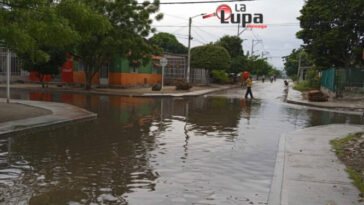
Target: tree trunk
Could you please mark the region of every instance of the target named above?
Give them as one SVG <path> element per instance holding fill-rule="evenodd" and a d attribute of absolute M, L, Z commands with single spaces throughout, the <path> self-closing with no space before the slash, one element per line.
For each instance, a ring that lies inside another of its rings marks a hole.
<path fill-rule="evenodd" d="M 92 85 L 92 80 L 95 75 L 97 72 L 92 70 L 92 68 L 93 70 L 92 65 L 96 65 L 92 63 L 91 65 L 86 65 L 85 75 L 86 79 L 84 80 L 86 80 L 85 84 L 85 88 L 86 90 L 90 90 Z"/>
<path fill-rule="evenodd" d="M 86 68 L 84 72 L 85 72 L 85 88 L 86 90 L 90 90 L 91 88 L 92 81 L 92 77 L 90 68 L 89 64 L 86 64 Z"/>
<path fill-rule="evenodd" d="M 39 79 L 43 89 L 44 87 L 45 89 L 45 85 L 43 80 L 44 78 L 44 74 L 39 74 Z"/>

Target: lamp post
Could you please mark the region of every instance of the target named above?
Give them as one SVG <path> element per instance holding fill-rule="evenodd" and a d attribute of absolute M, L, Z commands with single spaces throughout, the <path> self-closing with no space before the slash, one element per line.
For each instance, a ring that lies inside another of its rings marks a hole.
<path fill-rule="evenodd" d="M 191 56 L 189 55 L 191 55 L 190 50 L 192 37 L 191 36 L 191 30 L 192 20 L 193 18 L 205 15 L 205 13 L 204 13 L 191 17 L 189 17 L 189 28 L 188 45 L 188 60 L 187 67 L 186 80 L 188 84 L 190 80 L 190 60 Z"/>
<path fill-rule="evenodd" d="M 11 65 L 10 67 L 11 59 L 11 53 L 9 48 L 7 51 L 7 71 L 6 84 L 7 84 L 6 88 L 7 98 L 6 102 L 9 103 L 10 101 L 10 81 Z"/>

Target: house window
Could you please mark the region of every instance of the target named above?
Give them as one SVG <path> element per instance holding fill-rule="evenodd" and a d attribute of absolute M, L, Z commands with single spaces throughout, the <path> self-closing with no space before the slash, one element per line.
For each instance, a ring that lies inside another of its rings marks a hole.
<path fill-rule="evenodd" d="M 132 65 L 131 69 L 131 73 L 138 73 L 138 67 L 136 65 Z"/>

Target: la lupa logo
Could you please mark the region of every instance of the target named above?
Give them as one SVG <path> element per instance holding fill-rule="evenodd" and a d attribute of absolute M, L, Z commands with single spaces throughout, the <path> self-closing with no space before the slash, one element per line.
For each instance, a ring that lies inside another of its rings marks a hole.
<path fill-rule="evenodd" d="M 264 21 L 264 19 L 263 14 L 259 13 L 249 14 L 251 13 L 244 13 L 248 10 L 245 4 L 235 4 L 234 11 L 236 12 L 233 12 L 233 11 L 229 5 L 223 4 L 225 5 L 221 5 L 217 8 L 215 13 L 204 15 L 203 18 L 208 18 L 216 16 L 220 21 L 223 24 L 230 24 L 228 23 L 237 24 L 241 24 L 243 28 L 258 28 L 262 29 L 267 28 L 267 25 L 263 25 Z"/>

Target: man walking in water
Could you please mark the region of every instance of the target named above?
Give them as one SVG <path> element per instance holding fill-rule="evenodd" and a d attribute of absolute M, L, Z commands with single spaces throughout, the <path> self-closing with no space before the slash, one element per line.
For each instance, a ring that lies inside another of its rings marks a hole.
<path fill-rule="evenodd" d="M 252 99 L 254 98 L 252 92 L 251 88 L 252 86 L 252 81 L 250 75 L 246 81 L 247 90 L 246 91 L 245 98 L 247 98 L 250 93 L 251 100 Z"/>

